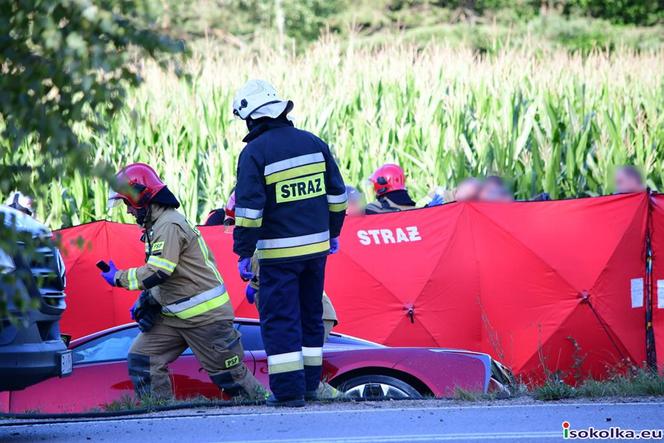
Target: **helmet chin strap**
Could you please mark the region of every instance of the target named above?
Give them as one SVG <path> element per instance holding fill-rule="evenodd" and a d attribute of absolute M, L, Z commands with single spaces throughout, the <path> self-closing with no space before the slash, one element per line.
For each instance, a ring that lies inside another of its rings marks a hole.
<path fill-rule="evenodd" d="M 148 227 L 146 226 L 150 219 L 151 215 L 151 205 L 146 206 L 148 207 L 141 208 L 136 211 L 136 215 L 135 216 L 137 224 L 143 227 Z"/>

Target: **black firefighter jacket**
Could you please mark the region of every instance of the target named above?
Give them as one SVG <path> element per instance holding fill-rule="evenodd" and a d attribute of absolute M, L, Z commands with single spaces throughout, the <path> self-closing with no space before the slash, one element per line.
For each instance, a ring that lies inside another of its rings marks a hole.
<path fill-rule="evenodd" d="M 247 143 L 238 160 L 236 195 L 236 226 L 234 230 L 234 252 L 243 258 L 252 256 L 256 252 L 261 263 L 275 263 L 304 260 L 329 254 L 329 240 L 340 235 L 347 205 L 347 198 L 343 179 L 327 145 L 313 134 L 296 128 L 284 116 L 277 119 L 262 118 L 244 139 Z"/>

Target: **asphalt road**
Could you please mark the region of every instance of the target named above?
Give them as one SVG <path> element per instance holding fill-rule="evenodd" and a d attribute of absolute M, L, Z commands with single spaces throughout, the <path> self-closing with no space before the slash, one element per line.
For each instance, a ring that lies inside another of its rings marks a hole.
<path fill-rule="evenodd" d="M 562 422 L 569 421 L 572 429 L 592 427 L 599 429 L 617 427 L 639 429 L 664 429 L 664 402 L 632 403 L 512 404 L 457 406 L 443 405 L 435 401 L 415 402 L 390 402 L 355 405 L 317 405 L 295 410 L 276 410 L 263 407 L 247 411 L 240 408 L 208 410 L 189 410 L 141 416 L 85 421 L 34 422 L 30 423 L 18 421 L 0 423 L 0 442 L 16 443 L 47 441 L 52 442 L 138 442 L 142 443 L 189 442 L 237 442 L 270 443 L 313 442 L 317 443 L 336 442 L 361 443 L 378 441 L 395 442 L 480 441 L 558 441 L 562 439 Z"/>

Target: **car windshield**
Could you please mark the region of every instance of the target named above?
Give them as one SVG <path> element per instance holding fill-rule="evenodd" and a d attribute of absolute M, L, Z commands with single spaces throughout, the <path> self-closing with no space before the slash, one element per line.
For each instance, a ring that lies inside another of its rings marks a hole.
<path fill-rule="evenodd" d="M 368 341 L 347 336 L 331 334 L 328 339 L 325 345 L 335 345 L 329 347 L 335 347 L 342 346 L 346 347 L 350 346 L 355 347 L 380 347 L 381 345 Z"/>
<path fill-rule="evenodd" d="M 89 341 L 73 349 L 73 360 L 74 364 L 94 363 L 109 361 L 125 360 L 131 345 L 133 341 L 139 332 L 137 326 L 125 329 L 119 330 Z M 191 349 L 187 348 L 182 355 L 192 355 Z"/>
<path fill-rule="evenodd" d="M 124 329 L 96 338 L 76 347 L 73 351 L 73 359 L 74 363 L 88 363 L 126 359 L 129 348 L 134 339 L 138 334 L 138 328 L 134 327 Z"/>
<path fill-rule="evenodd" d="M 78 364 L 95 363 L 109 361 L 125 360 L 132 342 L 139 333 L 138 327 L 130 327 L 125 329 L 118 330 L 86 342 L 73 349 L 73 355 L 74 363 Z M 236 323 L 235 327 L 242 333 L 242 343 L 245 351 L 260 351 L 264 349 L 259 323 Z M 332 334 L 329 338 L 327 345 L 331 347 L 345 346 L 362 347 L 374 347 L 379 345 L 350 337 Z M 192 355 L 191 349 L 187 348 L 182 355 Z"/>

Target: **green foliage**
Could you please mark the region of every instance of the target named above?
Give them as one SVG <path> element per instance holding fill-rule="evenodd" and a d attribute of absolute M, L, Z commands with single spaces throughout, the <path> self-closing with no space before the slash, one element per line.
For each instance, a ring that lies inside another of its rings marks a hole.
<path fill-rule="evenodd" d="M 94 160 L 90 139 L 80 139 L 80 133 L 99 133 L 125 102 L 127 88 L 140 84 L 139 65 L 135 63 L 137 57 L 144 55 L 154 59 L 161 53 L 179 51 L 178 45 L 153 30 L 149 16 L 149 4 L 140 0 L 64 0 L 54 1 L 32 0 L 7 0 L 0 3 L 0 194 L 5 195 L 17 189 L 44 199 L 55 196 L 62 203 L 66 194 L 50 195 L 56 180 L 105 174 L 104 164 Z M 15 236 L 0 220 L 0 248 L 13 256 L 17 246 Z M 8 295 L 0 292 L 0 299 Z M 0 307 L 0 316 L 6 311 Z M 3 274 L 4 283 L 9 278 Z"/>
<path fill-rule="evenodd" d="M 615 23 L 626 24 L 651 25 L 661 22 L 664 18 L 664 8 L 659 0 L 492 0 L 383 0 L 375 3 L 382 4 L 387 11 L 409 11 L 416 14 L 418 10 L 425 10 L 445 9 L 458 12 L 450 17 L 456 18 L 472 16 L 494 16 L 500 13 L 504 16 L 508 15 L 516 19 L 530 18 L 536 15 L 542 10 L 550 10 L 559 11 L 569 15 L 592 17 L 605 19 Z"/>
<path fill-rule="evenodd" d="M 664 7 L 660 0 L 567 0 L 563 2 L 565 13 L 580 13 L 580 14 L 609 20 L 615 23 L 647 25 L 653 25 L 657 23 L 661 23 L 664 19 Z"/>
<path fill-rule="evenodd" d="M 143 87 L 130 92 L 128 108 L 110 121 L 108 133 L 92 135 L 99 159 L 117 167 L 138 160 L 152 164 L 183 203 L 183 208 L 192 222 L 201 222 L 210 209 L 222 206 L 234 184 L 236 163 L 247 127 L 232 117 L 231 102 L 235 89 L 252 76 L 271 80 L 283 96 L 293 99 L 296 124 L 319 135 L 332 145 L 347 183 L 363 187 L 366 179 L 383 162 L 396 161 L 407 170 L 409 190 L 421 201 L 437 185 L 451 190 L 462 178 L 496 173 L 511 178 L 518 198 L 525 199 L 544 191 L 557 198 L 611 193 L 614 166 L 631 163 L 644 170 L 651 188 L 664 189 L 664 58 L 662 51 L 639 53 L 618 48 L 610 57 L 606 53 L 575 54 L 530 43 L 520 48 L 503 48 L 481 57 L 466 47 L 452 48 L 436 43 L 423 46 L 396 42 L 366 49 L 334 41 L 320 43 L 301 55 L 283 56 L 280 52 L 265 48 L 248 62 L 246 52 L 200 53 L 188 65 L 192 75 L 191 84 L 148 64 Z M 56 181 L 38 211 L 53 227 L 103 218 L 133 221 L 120 211 L 111 213 L 106 210 L 107 184 L 76 175 Z"/>
<path fill-rule="evenodd" d="M 135 410 L 141 408 L 140 402 L 132 395 L 124 394 L 120 398 L 109 403 L 103 404 L 103 411 L 109 412 L 113 412 Z M 98 412 L 96 410 L 90 412 Z"/>
<path fill-rule="evenodd" d="M 554 42 L 573 49 L 587 50 L 592 47 L 611 47 L 626 32 L 620 27 L 609 23 L 651 25 L 664 22 L 664 8 L 657 9 L 654 5 L 658 0 L 616 0 L 609 2 L 611 7 L 605 11 L 599 5 L 606 2 L 595 0 L 554 0 L 543 2 L 539 0 L 354 0 L 206 0 L 161 0 L 161 26 L 181 36 L 216 38 L 235 46 L 245 48 L 255 41 L 284 49 L 294 48 L 300 51 L 328 30 L 333 34 L 369 36 L 383 35 L 386 40 L 391 40 L 396 32 L 410 32 L 412 36 L 421 39 L 416 43 L 424 43 L 430 34 L 451 34 L 456 41 L 459 31 L 469 31 L 463 38 L 472 40 L 477 32 L 484 34 L 492 30 L 469 25 L 485 24 L 491 27 L 500 26 L 505 41 L 517 40 L 524 31 L 543 21 L 554 21 L 558 30 Z M 655 27 L 656 41 L 664 41 L 664 33 Z M 460 26 L 452 32 L 444 32 L 452 24 Z M 639 14 L 630 13 L 631 9 L 646 11 Z M 481 42 L 477 46 L 482 50 L 489 49 Z M 630 4 L 624 10 L 619 7 L 620 3 Z M 588 19 L 593 17 L 603 19 L 596 22 Z M 634 42 L 633 47 L 643 47 L 638 42 Z M 631 14 L 624 18 L 620 13 Z"/>
<path fill-rule="evenodd" d="M 645 368 L 631 369 L 628 373 L 615 375 L 606 380 L 601 381 L 590 379 L 583 381 L 578 387 L 573 387 L 565 383 L 559 378 L 555 376 L 550 376 L 543 385 L 534 389 L 532 393 L 536 399 L 545 401 L 572 398 L 638 397 L 643 396 L 664 396 L 664 376 L 653 370 Z"/>
<path fill-rule="evenodd" d="M 122 106 L 127 86 L 136 86 L 140 79 L 136 65 L 132 64 L 129 49 L 140 46 L 151 57 L 162 51 L 174 51 L 176 47 L 173 42 L 154 32 L 145 21 L 148 11 L 144 3 L 138 0 L 117 2 L 108 0 L 86 1 L 65 0 L 61 1 L 13 0 L 0 3 L 0 111 L 2 127 L 0 174 L 0 193 L 5 194 L 14 189 L 30 190 L 37 195 L 49 186 L 54 178 L 63 175 L 72 176 L 76 170 L 85 175 L 92 172 L 90 146 L 80 141 L 76 128 L 98 131 L 105 121 L 98 118 L 101 113 L 110 117 Z"/>
<path fill-rule="evenodd" d="M 279 42 L 279 27 L 283 26 L 284 37 L 288 37 L 298 43 L 315 40 L 326 27 L 330 26 L 329 19 L 348 5 L 348 0 L 213 0 L 206 1 L 189 0 L 165 0 L 161 2 L 162 26 L 167 27 L 177 33 L 198 36 L 208 35 L 220 37 L 230 43 L 239 43 L 253 38 L 267 42 Z"/>
<path fill-rule="evenodd" d="M 555 401 L 565 399 L 573 398 L 577 397 L 577 390 L 563 381 L 555 377 L 548 379 L 543 385 L 533 390 L 533 397 L 538 400 L 549 401 Z"/>

